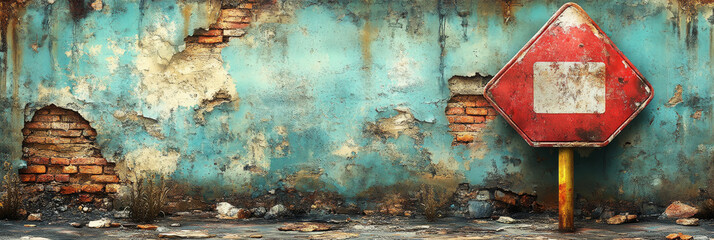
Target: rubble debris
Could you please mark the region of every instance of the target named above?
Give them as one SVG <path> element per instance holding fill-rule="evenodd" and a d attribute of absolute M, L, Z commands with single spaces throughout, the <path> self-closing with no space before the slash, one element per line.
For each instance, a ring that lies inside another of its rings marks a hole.
<path fill-rule="evenodd" d="M 267 219 L 272 219 L 286 215 L 287 211 L 287 209 L 285 206 L 281 204 L 278 204 L 270 208 L 270 210 L 265 214 L 264 218 Z"/>
<path fill-rule="evenodd" d="M 676 220 L 676 224 L 686 226 L 698 226 L 699 224 L 699 219 L 697 218 L 682 218 Z"/>
<path fill-rule="evenodd" d="M 130 217 L 130 211 L 126 210 L 122 210 L 124 211 L 115 211 L 114 216 L 114 218 L 121 219 L 125 219 Z"/>
<path fill-rule="evenodd" d="M 137 225 L 137 228 L 147 230 L 155 230 L 159 227 L 158 226 L 150 224 L 146 224 L 142 225 Z"/>
<path fill-rule="evenodd" d="M 672 240 L 678 240 L 676 239 L 685 240 L 689 240 L 693 239 L 693 236 L 684 234 L 680 232 L 681 233 L 673 233 L 666 236 L 667 239 Z"/>
<path fill-rule="evenodd" d="M 194 239 L 207 238 L 211 238 L 217 236 L 214 234 L 210 234 L 205 231 L 201 230 L 182 230 L 174 232 L 159 233 L 158 237 L 161 238 L 187 238 Z"/>
<path fill-rule="evenodd" d="M 332 226 L 327 224 L 322 223 L 308 222 L 301 222 L 297 223 L 287 223 L 283 225 L 284 226 L 278 228 L 278 230 L 283 231 L 293 231 L 306 232 L 321 231 L 325 231 L 329 230 L 333 227 Z"/>
<path fill-rule="evenodd" d="M 471 218 L 490 218 L 493 212 L 493 206 L 490 202 L 481 200 L 473 200 L 468 202 L 468 216 Z"/>
<path fill-rule="evenodd" d="M 507 224 L 511 224 L 516 222 L 516 220 L 510 217 L 502 216 L 501 216 L 496 219 L 497 222 Z"/>
<path fill-rule="evenodd" d="M 607 220 L 607 224 L 614 225 L 618 225 L 620 224 L 633 222 L 637 221 L 637 215 L 634 215 L 627 214 L 623 215 L 618 215 L 611 217 Z"/>
<path fill-rule="evenodd" d="M 90 221 L 87 225 L 87 227 L 92 228 L 105 228 L 110 227 L 111 221 L 111 220 L 104 218 L 103 218 L 99 220 Z"/>
<path fill-rule="evenodd" d="M 238 208 L 229 203 L 225 202 L 221 202 L 217 204 L 216 209 L 219 214 L 217 217 L 221 219 L 238 219 L 238 215 L 241 210 L 244 210 L 240 208 Z M 241 213 L 244 214 L 246 213 Z"/>
<path fill-rule="evenodd" d="M 36 225 L 32 224 L 25 224 L 24 227 L 36 227 Z"/>
<path fill-rule="evenodd" d="M 42 221 L 42 214 L 40 213 L 34 213 L 29 215 L 28 214 L 27 221 Z"/>
<path fill-rule="evenodd" d="M 665 211 L 662 215 L 663 218 L 688 218 L 692 217 L 700 211 L 695 207 L 685 204 L 679 201 L 675 201 L 667 207 Z"/>
<path fill-rule="evenodd" d="M 265 208 L 265 207 L 260 206 L 262 207 L 253 208 L 249 210 L 252 212 L 253 216 L 260 218 L 264 217 L 267 211 Z"/>
<path fill-rule="evenodd" d="M 71 226 L 77 228 L 81 228 L 83 225 L 81 223 L 75 222 L 70 223 Z"/>
<path fill-rule="evenodd" d="M 332 239 L 336 240 L 343 239 L 347 239 L 359 237 L 360 233 L 350 233 L 344 232 L 337 231 L 333 232 L 329 232 L 317 235 L 313 235 L 308 238 L 311 239 Z"/>
<path fill-rule="evenodd" d="M 182 225 L 179 223 L 173 223 L 169 226 L 174 227 L 179 227 Z"/>
<path fill-rule="evenodd" d="M 110 227 L 114 228 L 119 227 L 123 226 L 122 225 L 121 223 L 117 222 L 111 222 L 110 225 Z"/>
<path fill-rule="evenodd" d="M 263 236 L 259 234 L 253 234 L 248 236 L 250 237 L 248 238 L 262 238 Z"/>

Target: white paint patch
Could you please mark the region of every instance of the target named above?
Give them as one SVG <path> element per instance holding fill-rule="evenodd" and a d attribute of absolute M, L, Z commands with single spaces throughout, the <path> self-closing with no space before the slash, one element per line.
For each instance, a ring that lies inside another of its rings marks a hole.
<path fill-rule="evenodd" d="M 396 82 L 396 88 L 405 88 L 416 85 L 422 82 L 422 80 L 419 74 L 414 71 L 420 69 L 420 64 L 415 61 L 407 56 L 403 51 L 401 51 L 398 59 L 390 64 L 388 74 L 389 79 Z"/>
<path fill-rule="evenodd" d="M 147 174 L 157 174 L 166 176 L 173 173 L 177 168 L 180 152 L 172 151 L 163 152 L 154 148 L 146 147 L 132 151 L 126 154 L 123 161 L 120 162 L 120 166 L 124 171 L 117 171 L 127 174 L 129 178 L 134 178 L 144 176 Z"/>
<path fill-rule="evenodd" d="M 354 140 L 350 139 L 349 139 L 340 147 L 332 152 L 333 155 L 336 155 L 345 158 L 351 157 L 352 156 L 360 150 L 360 147 L 356 144 L 355 144 Z"/>
<path fill-rule="evenodd" d="M 605 81 L 605 64 L 601 62 L 536 62 L 533 67 L 534 71 L 533 90 L 533 105 L 535 113 L 604 113 L 606 107 L 605 94 L 606 96 Z"/>
<path fill-rule="evenodd" d="M 107 63 L 107 69 L 108 69 L 110 73 L 114 73 L 118 67 L 119 65 L 119 61 L 118 57 L 114 56 L 110 57 L 105 58 L 105 59 Z"/>

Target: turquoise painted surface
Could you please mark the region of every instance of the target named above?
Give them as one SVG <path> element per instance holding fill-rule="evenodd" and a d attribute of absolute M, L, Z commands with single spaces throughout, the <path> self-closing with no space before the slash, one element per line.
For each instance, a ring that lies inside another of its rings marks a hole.
<path fill-rule="evenodd" d="M 125 175 L 141 169 L 166 173 L 181 184 L 200 187 L 204 196 L 215 197 L 241 192 L 260 193 L 280 186 L 336 191 L 349 198 L 370 192 L 370 188 L 394 186 L 406 182 L 465 182 L 488 187 L 498 186 L 538 194 L 541 201 L 554 203 L 557 177 L 556 149 L 532 149 L 501 118 L 491 121 L 483 136 L 484 144 L 473 146 L 452 146 L 444 111 L 449 98 L 448 79 L 454 75 L 495 74 L 538 30 L 564 1 L 530 1 L 508 8 L 497 1 L 461 1 L 457 3 L 389 1 L 325 3 L 321 1 L 285 2 L 258 10 L 246 36 L 233 40 L 220 53 L 221 64 L 216 69 L 226 72 L 230 78 L 206 77 L 206 84 L 217 83 L 235 99 L 205 113 L 205 124 L 196 120 L 201 101 L 212 97 L 216 90 L 201 89 L 202 78 L 171 83 L 156 77 L 166 75 L 180 80 L 187 72 L 145 70 L 151 64 L 160 61 L 165 68 L 183 50 L 186 33 L 215 21 L 216 4 L 178 1 L 106 1 L 102 11 L 89 10 L 85 18 L 73 19 L 66 1 L 30 3 L 20 17 L 15 44 L 0 54 L 5 70 L 0 78 L 6 86 L 0 94 L 2 137 L 0 157 L 20 163 L 22 121 L 31 119 L 34 110 L 51 103 L 78 111 L 99 131 L 98 142 L 105 157 L 118 163 Z M 576 190 L 582 198 L 597 201 L 617 200 L 665 202 L 679 198 L 694 199 L 701 189 L 714 190 L 714 158 L 712 56 L 712 7 L 698 5 L 690 15 L 667 1 L 614 1 L 607 3 L 585 1 L 580 4 L 648 79 L 657 92 L 651 104 L 608 146 L 600 149 L 578 149 L 576 166 Z M 682 103 L 667 105 L 677 85 L 682 85 Z M 390 135 L 388 121 L 403 121 L 401 134 Z M 149 119 L 148 123 L 121 118 L 133 112 Z M 176 94 L 158 94 L 159 100 L 152 100 L 158 89 L 176 89 Z M 190 97 L 180 98 L 182 89 L 200 94 Z"/>

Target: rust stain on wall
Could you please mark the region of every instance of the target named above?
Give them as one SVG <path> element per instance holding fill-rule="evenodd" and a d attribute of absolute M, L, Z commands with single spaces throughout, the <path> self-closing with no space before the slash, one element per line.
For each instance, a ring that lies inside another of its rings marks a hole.
<path fill-rule="evenodd" d="M 675 92 L 674 94 L 665 105 L 665 106 L 669 107 L 673 107 L 677 105 L 678 104 L 683 102 L 682 96 L 683 88 L 679 83 L 675 88 Z"/>

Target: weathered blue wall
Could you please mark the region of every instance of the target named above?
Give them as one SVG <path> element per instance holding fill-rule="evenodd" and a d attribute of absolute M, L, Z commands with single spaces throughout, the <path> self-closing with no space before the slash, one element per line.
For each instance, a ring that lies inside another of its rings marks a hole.
<path fill-rule="evenodd" d="M 433 182 L 454 187 L 459 182 L 537 193 L 541 202 L 555 203 L 557 170 L 555 149 L 531 149 L 501 117 L 491 122 L 483 137 L 485 144 L 452 146 L 444 110 L 450 95 L 447 80 L 455 75 L 493 75 L 524 45 L 565 1 L 413 1 L 279 1 L 271 7 L 258 9 L 246 36 L 234 40 L 222 50 L 185 49 L 184 36 L 215 21 L 219 3 L 198 1 L 105 1 L 102 10 L 86 9 L 86 16 L 72 16 L 68 1 L 58 0 L 51 4 L 37 0 L 18 12 L 19 22 L 8 22 L 7 52 L 0 52 L 0 127 L 0 158 L 20 162 L 23 120 L 29 121 L 36 109 L 52 104 L 76 110 L 98 130 L 98 142 L 105 157 L 118 163 L 120 174 L 126 176 L 140 170 L 162 172 L 185 185 L 202 187 L 205 197 L 243 192 L 256 193 L 281 186 L 336 191 L 347 197 L 361 196 L 375 187 L 387 187 L 406 183 Z M 714 37 L 712 7 L 705 4 L 645 0 L 639 1 L 579 2 L 654 87 L 657 94 L 649 106 L 606 148 L 578 150 L 576 165 L 576 190 L 582 198 L 595 201 L 616 200 L 666 202 L 675 199 L 694 199 L 702 188 L 714 192 L 714 119 L 712 115 Z M 230 96 L 229 102 L 207 107 L 205 103 L 220 91 Z"/>

